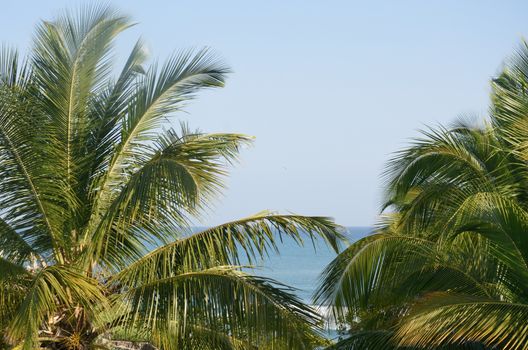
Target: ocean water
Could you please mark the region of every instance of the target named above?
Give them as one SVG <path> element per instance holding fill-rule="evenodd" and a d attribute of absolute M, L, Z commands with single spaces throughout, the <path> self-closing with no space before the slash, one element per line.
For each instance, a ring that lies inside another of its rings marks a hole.
<path fill-rule="evenodd" d="M 336 257 L 336 253 L 326 245 L 322 239 L 316 240 L 314 245 L 309 239 L 305 240 L 304 245 L 300 246 L 291 239 L 285 238 L 279 246 L 279 254 L 272 254 L 257 263 L 256 268 L 249 272 L 255 275 L 264 276 L 278 281 L 296 289 L 295 293 L 306 303 L 312 304 L 312 295 L 318 283 L 320 275 L 326 266 Z M 372 231 L 372 227 L 347 227 L 346 231 L 346 235 L 349 241 L 353 242 L 368 235 Z"/>

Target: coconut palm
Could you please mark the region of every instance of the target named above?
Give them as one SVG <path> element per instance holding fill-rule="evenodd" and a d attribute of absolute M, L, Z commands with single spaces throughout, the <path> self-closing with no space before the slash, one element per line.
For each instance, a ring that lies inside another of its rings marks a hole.
<path fill-rule="evenodd" d="M 492 82 L 492 106 L 489 119 L 479 124 L 461 120 L 446 128 L 441 127 L 424 132 L 422 137 L 408 148 L 398 153 L 387 167 L 387 200 L 384 208 L 386 215 L 373 235 L 354 243 L 331 263 L 326 270 L 316 297 L 319 302 L 331 304 L 335 315 L 347 319 L 354 327 L 349 338 L 337 344 L 335 348 L 356 349 L 359 344 L 365 344 L 362 349 L 391 348 L 420 349 L 453 348 L 525 349 L 528 345 L 528 192 L 528 45 L 524 44 L 506 65 L 500 76 Z"/>
<path fill-rule="evenodd" d="M 181 52 L 160 65 L 146 65 L 147 56 L 142 41 L 136 43 L 119 74 L 113 76 L 111 62 L 113 44 L 117 36 L 132 25 L 128 18 L 106 7 L 86 7 L 38 24 L 28 59 L 22 60 L 15 50 L 3 46 L 0 56 L 0 323 L 2 346 L 21 348 L 83 349 L 117 345 L 117 340 L 134 341 L 164 349 L 297 349 L 308 348 L 319 338 L 315 326 L 319 319 L 312 309 L 302 303 L 289 287 L 269 279 L 250 275 L 242 266 L 252 265 L 269 252 L 278 250 L 278 240 L 287 235 L 300 244 L 306 239 L 322 237 L 335 248 L 339 237 L 336 225 L 328 218 L 278 214 L 265 212 L 197 232 L 189 229 L 191 222 L 210 206 L 212 200 L 222 189 L 227 166 L 236 160 L 240 148 L 252 139 L 240 134 L 206 134 L 183 127 L 174 130 L 174 117 L 199 90 L 223 86 L 228 69 L 207 50 Z"/>

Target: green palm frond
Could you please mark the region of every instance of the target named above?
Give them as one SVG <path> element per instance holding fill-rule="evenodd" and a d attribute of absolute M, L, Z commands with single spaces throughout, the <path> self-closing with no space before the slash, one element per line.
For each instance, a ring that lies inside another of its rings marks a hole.
<path fill-rule="evenodd" d="M 339 242 L 342 237 L 337 226 L 329 218 L 319 217 L 309 217 L 294 215 L 280 215 L 268 212 L 262 212 L 252 216 L 217 226 L 190 235 L 167 244 L 151 252 L 137 261 L 130 264 L 112 278 L 117 282 L 133 287 L 138 281 L 148 281 L 172 276 L 180 272 L 194 271 L 200 268 L 209 268 L 220 265 L 233 264 L 237 265 L 241 263 L 241 254 L 251 264 L 258 258 L 265 256 L 270 252 L 277 252 L 279 243 L 283 237 L 292 237 L 299 245 L 306 239 L 313 240 L 319 237 L 327 241 L 330 246 L 337 250 Z"/>
<path fill-rule="evenodd" d="M 409 318 L 405 320 L 397 332 L 396 337 L 402 345 L 424 346 L 437 346 L 461 343 L 471 341 L 480 343 L 490 347 L 508 349 L 525 349 L 528 343 L 528 334 L 524 326 L 528 309 L 528 304 L 515 304 L 511 303 L 479 298 L 470 295 L 432 294 L 418 304 Z"/>
<path fill-rule="evenodd" d="M 159 145 L 153 153 L 149 160 L 133 173 L 119 195 L 113 202 L 108 211 L 110 217 L 115 217 L 114 225 L 127 227 L 132 221 L 136 225 L 146 224 L 153 220 L 164 218 L 181 225 L 185 224 L 185 212 L 191 215 L 197 215 L 202 208 L 223 188 L 223 177 L 228 174 L 225 169 L 225 162 L 231 162 L 238 156 L 238 152 L 241 146 L 250 142 L 251 138 L 244 135 L 234 134 L 193 134 L 183 131 L 181 137 L 172 132 L 159 141 Z"/>
<path fill-rule="evenodd" d="M 214 268 L 182 273 L 168 278 L 164 278 L 139 285 L 126 291 L 123 297 L 130 309 L 130 318 L 124 321 L 154 329 L 168 329 L 173 321 L 178 321 L 181 328 L 179 333 L 183 335 L 187 333 L 187 327 L 198 326 L 214 329 L 220 329 L 237 337 L 243 335 L 253 344 L 269 341 L 286 341 L 293 349 L 302 346 L 308 340 L 302 326 L 307 323 L 316 326 L 319 317 L 291 293 L 289 289 L 272 280 L 248 275 L 231 266 L 219 266 Z M 187 312 L 190 307 L 194 312 Z"/>
<path fill-rule="evenodd" d="M 38 144 L 31 130 L 33 122 L 37 122 L 39 118 L 32 119 L 32 107 L 26 103 L 33 100 L 24 94 L 2 86 L 0 90 L 0 158 L 3 162 L 0 170 L 3 180 L 0 186 L 1 195 L 0 200 L 3 213 L 4 221 L 8 222 L 12 229 L 18 232 L 22 232 L 26 239 L 33 242 L 33 248 L 42 252 L 53 249 L 58 252 L 59 240 L 55 241 L 51 240 L 54 230 L 52 224 L 51 214 L 56 207 L 49 202 L 47 197 L 40 190 L 42 181 L 39 180 L 40 156 L 38 150 L 31 146 Z"/>
<path fill-rule="evenodd" d="M 446 252 L 452 250 L 451 246 L 445 247 L 423 239 L 409 236 L 379 233 L 367 237 L 353 244 L 331 262 L 322 274 L 320 284 L 314 296 L 315 303 L 323 305 L 330 305 L 336 320 L 352 316 L 358 316 L 365 310 L 372 312 L 380 308 L 384 308 L 412 301 L 414 297 L 432 290 L 454 290 L 470 292 L 480 295 L 489 295 L 489 291 L 485 282 L 476 278 L 474 273 L 464 261 L 454 261 Z M 468 253 L 467 257 L 474 256 Z"/>
<path fill-rule="evenodd" d="M 320 284 L 314 296 L 315 303 L 325 305 L 332 305 L 334 313 L 337 317 L 344 317 L 349 313 L 359 312 L 360 309 L 380 304 L 382 299 L 389 303 L 388 297 L 400 283 L 411 277 L 416 278 L 416 274 L 423 273 L 424 265 L 429 261 L 433 262 L 437 260 L 434 243 L 422 239 L 399 235 L 375 234 L 364 238 L 354 243 L 331 262 L 322 274 Z M 404 294 L 396 293 L 401 298 L 405 298 Z"/>
<path fill-rule="evenodd" d="M 119 141 L 109 161 L 108 168 L 101 176 L 97 185 L 99 189 L 94 212 L 107 209 L 115 197 L 101 196 L 116 185 L 120 185 L 130 170 L 139 168 L 150 158 L 145 155 L 147 145 L 146 142 L 156 136 L 159 129 L 166 120 L 167 116 L 181 109 L 184 102 L 191 98 L 199 89 L 223 86 L 225 74 L 229 71 L 220 64 L 208 50 L 203 50 L 196 53 L 184 52 L 171 58 L 158 72 L 157 67 L 154 65 L 139 82 L 134 92 L 134 100 L 133 109 L 129 109 L 127 114 L 122 121 L 122 128 L 114 131 L 119 134 Z"/>
<path fill-rule="evenodd" d="M 89 311 L 96 302 L 105 303 L 105 298 L 102 291 L 94 281 L 87 277 L 79 273 L 60 266 L 52 266 L 44 269 L 37 273 L 23 298 L 10 323 L 8 337 L 14 340 L 19 339 L 24 340 L 24 349 L 32 349 L 37 343 L 38 332 L 45 318 L 57 310 L 62 305 L 69 306 L 80 305 Z M 59 301 L 59 306 L 56 301 Z"/>
<path fill-rule="evenodd" d="M 89 187 L 96 185 L 92 178 L 98 178 L 105 170 L 114 149 L 115 145 L 119 140 L 119 134 L 117 131 L 120 127 L 119 122 L 123 120 L 127 112 L 128 105 L 133 103 L 133 92 L 137 85 L 137 78 L 145 73 L 143 65 L 148 57 L 144 43 L 140 40 L 138 40 L 132 50 L 115 83 L 109 82 L 108 87 L 104 89 L 97 97 L 93 98 L 91 108 L 94 114 L 91 121 L 93 131 L 86 138 L 87 148 L 94 151 L 85 155 L 85 167 L 81 170 L 79 187 L 85 190 L 84 196 L 91 196 L 95 189 Z M 85 200 L 91 200 L 91 198 L 85 198 Z M 79 196 L 83 196 L 82 192 Z"/>
<path fill-rule="evenodd" d="M 27 83 L 28 71 L 29 68 L 26 62 L 21 62 L 19 53 L 16 49 L 4 44 L 0 46 L 0 79 L 2 86 L 12 88 L 16 88 L 16 86 L 23 86 Z"/>
<path fill-rule="evenodd" d="M 15 263 L 21 263 L 29 261 L 30 258 L 37 258 L 43 260 L 42 256 L 24 239 L 23 235 L 20 234 L 4 220 L 0 218 L 0 257 L 3 257 Z"/>
<path fill-rule="evenodd" d="M 74 220 L 78 215 L 81 203 L 78 195 L 79 171 L 84 167 L 84 154 L 75 152 L 80 151 L 87 140 L 87 135 L 91 129 L 92 125 L 87 108 L 93 95 L 106 85 L 109 68 L 109 55 L 114 38 L 121 32 L 130 26 L 128 19 L 118 15 L 107 7 L 90 7 L 79 11 L 77 14 L 65 13 L 52 22 L 46 22 L 39 26 L 36 33 L 32 59 L 35 88 L 40 92 L 37 100 L 39 107 L 45 115 L 50 117 L 42 127 L 48 134 L 48 144 L 43 155 L 48 162 L 52 162 L 56 168 L 52 173 L 57 175 L 43 187 L 55 205 L 57 213 L 49 213 L 50 218 L 58 221 L 52 223 L 53 227 L 61 227 L 71 215 Z M 66 245 L 70 237 L 61 237 L 61 232 L 55 231 L 54 235 Z M 63 169 L 64 173 L 59 173 L 58 169 Z"/>
<path fill-rule="evenodd" d="M 159 348 L 170 350 L 190 349 L 219 350 L 242 350 L 256 348 L 251 346 L 246 342 L 226 333 L 224 329 L 216 330 L 197 326 L 191 327 L 183 334 L 180 333 L 181 329 L 176 322 L 167 330 L 155 332 L 149 338 L 152 343 Z"/>
<path fill-rule="evenodd" d="M 7 280 L 11 278 L 16 277 L 22 276 L 27 277 L 28 273 L 24 266 L 18 263 L 14 262 L 9 259 L 0 257 L 0 280 Z"/>
<path fill-rule="evenodd" d="M 3 330 L 7 327 L 23 297 L 31 280 L 31 274 L 21 265 L 0 257 L 0 326 Z"/>
<path fill-rule="evenodd" d="M 149 160 L 138 169 L 134 171 L 106 212 L 100 224 L 113 228 L 108 230 L 100 226 L 92 240 L 99 242 L 100 246 L 91 246 L 97 250 L 93 254 L 114 265 L 128 254 L 119 249 L 121 245 L 132 246 L 149 241 L 149 237 L 161 240 L 166 236 L 175 236 L 161 227 L 169 226 L 175 230 L 188 225 L 187 218 L 192 215 L 196 216 L 223 186 L 222 179 L 227 174 L 224 163 L 234 161 L 241 146 L 252 139 L 244 135 L 234 134 L 192 134 L 183 129 L 181 137 L 172 132 L 160 140 L 156 150 L 152 152 Z M 138 226 L 144 229 L 137 230 Z"/>

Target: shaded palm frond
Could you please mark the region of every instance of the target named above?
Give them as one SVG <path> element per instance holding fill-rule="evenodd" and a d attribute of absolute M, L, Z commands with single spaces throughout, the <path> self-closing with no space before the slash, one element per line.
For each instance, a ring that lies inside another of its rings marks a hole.
<path fill-rule="evenodd" d="M 402 345 L 425 346 L 437 346 L 470 342 L 478 342 L 487 346 L 506 349 L 525 349 L 528 343 L 528 331 L 524 325 L 528 309 L 527 304 L 516 304 L 484 299 L 469 295 L 458 295 L 436 293 L 429 296 L 415 307 L 410 317 L 405 320 L 396 333 L 396 337 Z"/>
<path fill-rule="evenodd" d="M 179 274 L 172 277 L 146 282 L 126 291 L 122 300 L 129 305 L 130 317 L 122 322 L 144 326 L 151 329 L 170 329 L 172 321 L 178 321 L 181 328 L 179 334 L 185 335 L 189 327 L 195 326 L 221 330 L 236 337 L 243 335 L 252 344 L 258 344 L 262 342 L 285 342 L 292 348 L 302 348 L 309 339 L 303 326 L 307 324 L 314 326 L 318 323 L 319 319 L 316 313 L 305 305 L 291 293 L 290 289 L 270 279 L 251 276 L 229 266 L 217 267 Z"/>
<path fill-rule="evenodd" d="M 90 310 L 98 303 L 105 303 L 105 298 L 97 282 L 79 273 L 61 266 L 56 265 L 44 269 L 37 273 L 27 290 L 27 294 L 22 299 L 9 325 L 8 337 L 14 341 L 24 341 L 23 349 L 31 349 L 38 344 L 38 332 L 45 318 L 52 315 L 61 305 L 82 305 L 86 310 Z"/>
<path fill-rule="evenodd" d="M 358 349 L 371 350 L 383 350 L 400 349 L 404 350 L 404 348 L 399 347 L 392 342 L 392 332 L 387 330 L 364 330 L 366 331 L 353 332 L 347 337 L 324 349 L 327 350 L 354 350 Z"/>

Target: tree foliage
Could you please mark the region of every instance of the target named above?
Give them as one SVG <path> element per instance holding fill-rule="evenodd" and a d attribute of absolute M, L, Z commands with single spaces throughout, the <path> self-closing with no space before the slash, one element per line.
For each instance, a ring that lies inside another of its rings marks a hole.
<path fill-rule="evenodd" d="M 344 349 L 383 349 L 388 348 L 409 349 L 479 348 L 490 349 L 525 349 L 528 345 L 528 195 L 528 46 L 524 42 L 492 84 L 490 117 L 480 123 L 462 119 L 449 126 L 430 129 L 407 148 L 397 153 L 388 164 L 386 172 L 386 198 L 383 217 L 373 235 L 352 244 L 327 267 L 315 298 L 319 303 L 332 305 L 334 316 L 347 318 L 352 325 L 351 336 L 334 347 Z M 366 345 L 348 346 L 353 343 Z"/>
<path fill-rule="evenodd" d="M 113 48 L 116 37 L 132 25 L 129 18 L 105 6 L 90 6 L 64 12 L 51 21 L 43 21 L 37 27 L 28 57 L 22 60 L 16 50 L 4 46 L 0 51 L 0 241 L 0 330 L 3 346 L 21 348 L 84 349 L 111 346 L 113 341 L 124 340 L 150 343 L 161 349 L 306 349 L 318 341 L 318 315 L 295 296 L 292 289 L 273 280 L 250 275 L 239 266 L 257 261 L 271 250 L 277 250 L 281 236 L 291 236 L 297 243 L 321 237 L 336 249 L 340 236 L 338 228 L 329 218 L 278 214 L 265 212 L 198 232 L 191 232 L 189 225 L 204 212 L 223 189 L 228 165 L 236 161 L 241 147 L 251 142 L 251 138 L 242 134 L 220 133 L 208 134 L 182 127 L 174 130 L 175 116 L 203 89 L 222 87 L 229 69 L 207 49 L 179 52 L 162 64 L 148 64 L 143 42 L 138 40 L 118 75 L 113 74 Z"/>

